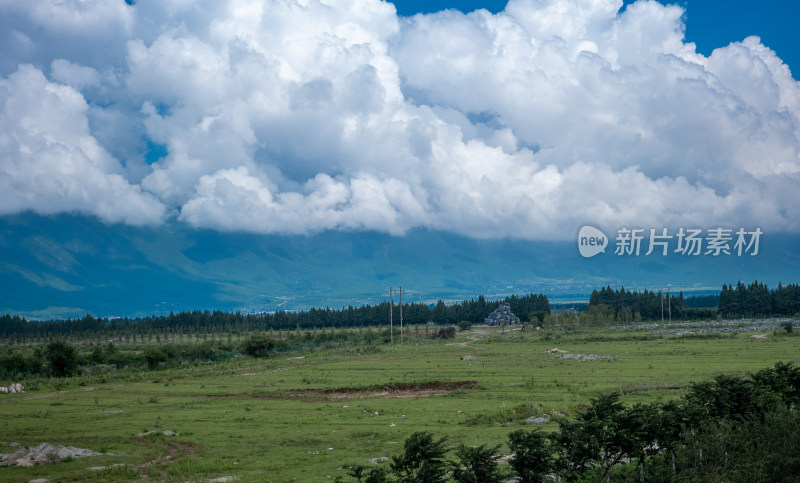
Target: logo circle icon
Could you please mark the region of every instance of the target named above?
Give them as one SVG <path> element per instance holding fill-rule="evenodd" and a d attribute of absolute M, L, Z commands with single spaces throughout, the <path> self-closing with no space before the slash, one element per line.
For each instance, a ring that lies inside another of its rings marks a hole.
<path fill-rule="evenodd" d="M 597 228 L 587 225 L 580 229 L 578 237 L 578 248 L 581 255 L 585 258 L 590 258 L 600 253 L 604 253 L 608 243 L 608 237 Z"/>

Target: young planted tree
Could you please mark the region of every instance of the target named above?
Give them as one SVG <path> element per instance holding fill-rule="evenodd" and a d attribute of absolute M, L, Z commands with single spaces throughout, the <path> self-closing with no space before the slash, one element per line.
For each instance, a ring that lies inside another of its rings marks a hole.
<path fill-rule="evenodd" d="M 243 343 L 243 351 L 248 355 L 252 357 L 266 357 L 274 350 L 283 344 L 283 342 L 260 335 L 255 334 Z"/>
<path fill-rule="evenodd" d="M 49 364 L 50 369 L 53 374 L 60 377 L 67 376 L 73 374 L 77 368 L 78 363 L 77 352 L 74 347 L 63 340 L 56 340 L 46 346 L 45 357 Z"/>
<path fill-rule="evenodd" d="M 445 446 L 446 436 L 435 442 L 432 434 L 425 432 L 415 432 L 404 442 L 404 452 L 399 456 L 393 456 L 390 466 L 398 481 L 412 483 L 432 483 L 443 482 L 447 473 L 447 463 L 443 457 L 447 452 Z"/>
<path fill-rule="evenodd" d="M 508 434 L 509 447 L 513 455 L 509 463 L 516 473 L 520 483 L 536 483 L 543 482 L 549 473 L 555 470 L 553 457 L 554 449 L 547 435 L 538 430 L 526 431 L 521 429 Z"/>
<path fill-rule="evenodd" d="M 497 461 L 501 456 L 497 453 L 501 445 L 487 448 L 485 444 L 475 447 L 468 447 L 462 443 L 456 450 L 456 461 L 452 463 L 453 467 L 452 475 L 453 479 L 459 483 L 498 483 L 506 480 L 500 470 Z"/>

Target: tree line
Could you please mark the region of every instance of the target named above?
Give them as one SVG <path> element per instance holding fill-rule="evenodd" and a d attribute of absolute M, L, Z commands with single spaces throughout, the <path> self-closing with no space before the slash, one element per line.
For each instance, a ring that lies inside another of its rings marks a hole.
<path fill-rule="evenodd" d="M 723 285 L 719 298 L 718 311 L 724 317 L 753 317 L 774 315 L 793 316 L 800 313 L 800 284 L 783 285 L 779 283 L 777 289 L 769 290 L 766 284 L 755 281 L 747 286 L 740 280 L 736 286 L 730 285 Z"/>
<path fill-rule="evenodd" d="M 746 317 L 793 316 L 800 313 L 800 284 L 783 285 L 779 283 L 777 289 L 771 290 L 764 284 L 757 281 L 747 285 L 739 281 L 736 286 L 724 284 L 718 296 L 709 295 L 685 298 L 682 292 L 666 294 L 662 291 L 629 291 L 623 287 L 617 291 L 608 286 L 592 292 L 587 310 L 591 314 L 608 315 L 621 322 L 666 319 L 670 313 L 673 320 L 714 318 L 718 314 L 723 317 Z"/>
<path fill-rule="evenodd" d="M 800 477 L 800 411 L 800 370 L 791 363 L 777 362 L 774 367 L 761 370 L 747 377 L 720 375 L 712 380 L 693 384 L 682 398 L 662 403 L 623 405 L 618 392 L 599 396 L 572 419 L 559 418 L 557 432 L 519 429 L 508 434 L 507 446 L 512 455 L 507 469 L 498 465 L 502 446 L 454 446 L 454 460 L 449 460 L 447 438 L 436 439 L 428 432 L 415 432 L 405 441 L 402 453 L 392 457 L 388 464 L 368 467 L 357 464 L 349 466 L 349 476 L 360 482 L 503 482 L 513 478 L 520 483 L 554 481 L 742 481 L 797 481 Z"/>
<path fill-rule="evenodd" d="M 616 291 L 609 286 L 592 292 L 587 311 L 613 316 L 617 321 L 626 322 L 648 320 L 658 320 L 670 317 L 671 312 L 671 319 L 700 318 L 709 318 L 715 315 L 712 309 L 693 309 L 687 308 L 683 292 L 667 294 L 661 291 L 650 291 L 646 289 L 642 292 L 627 290 L 623 287 Z"/>
<path fill-rule="evenodd" d="M 341 309 L 317 308 L 295 312 L 279 311 L 272 313 L 253 314 L 231 313 L 219 311 L 191 311 L 139 318 L 104 319 L 88 315 L 79 319 L 39 321 L 29 321 L 22 317 L 9 315 L 0 316 L 0 338 L 18 337 L 48 339 L 88 336 L 96 336 L 144 340 L 153 338 L 153 334 L 194 334 L 247 333 L 257 331 L 269 331 L 308 330 L 325 327 L 335 328 L 374 327 L 389 325 L 390 302 L 384 302 L 376 305 L 350 306 Z M 512 311 L 523 320 L 528 320 L 532 317 L 540 321 L 550 312 L 549 300 L 542 294 L 531 294 L 523 296 L 513 295 L 500 300 L 488 301 L 484 296 L 447 305 L 442 299 L 432 306 L 422 303 L 403 303 L 402 310 L 404 324 L 412 326 L 426 325 L 430 323 L 437 325 L 455 325 L 462 321 L 479 324 L 502 303 L 509 303 Z M 400 306 L 395 304 L 393 310 L 394 323 L 400 325 Z"/>

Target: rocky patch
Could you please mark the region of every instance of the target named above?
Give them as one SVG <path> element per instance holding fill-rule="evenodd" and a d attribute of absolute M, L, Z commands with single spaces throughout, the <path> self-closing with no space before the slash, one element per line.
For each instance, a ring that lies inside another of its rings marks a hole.
<path fill-rule="evenodd" d="M 56 445 L 52 445 L 48 443 L 43 443 L 33 449 L 23 448 L 11 454 L 0 455 L 0 466 L 15 466 L 30 467 L 41 464 L 48 464 L 57 462 L 66 458 L 70 458 L 92 456 L 98 456 L 102 454 L 90 450 L 67 446 Z"/>

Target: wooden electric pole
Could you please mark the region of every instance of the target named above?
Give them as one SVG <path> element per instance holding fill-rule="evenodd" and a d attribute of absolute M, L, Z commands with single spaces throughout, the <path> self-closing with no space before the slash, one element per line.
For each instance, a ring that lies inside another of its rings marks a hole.
<path fill-rule="evenodd" d="M 402 292 L 402 287 L 399 287 L 399 294 L 400 314 L 401 342 L 401 346 L 403 343 L 403 313 Z"/>
<path fill-rule="evenodd" d="M 393 345 L 393 322 L 392 318 L 393 312 L 393 303 L 392 294 L 393 288 L 389 286 L 390 306 L 390 314 L 389 312 L 390 318 L 390 341 Z"/>
<path fill-rule="evenodd" d="M 670 296 L 671 288 L 671 284 L 668 284 L 668 293 L 667 291 L 668 305 L 669 321 L 671 324 L 671 294 Z"/>

